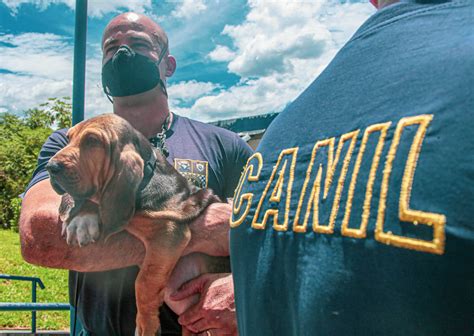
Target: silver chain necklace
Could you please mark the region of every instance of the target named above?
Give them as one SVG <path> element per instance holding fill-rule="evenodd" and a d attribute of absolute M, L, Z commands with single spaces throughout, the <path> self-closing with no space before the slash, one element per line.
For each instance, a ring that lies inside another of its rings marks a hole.
<path fill-rule="evenodd" d="M 171 112 L 170 112 L 163 124 L 161 132 L 157 133 L 154 137 L 150 138 L 149 140 L 155 148 L 156 148 L 166 157 L 168 157 L 169 153 L 169 151 L 166 145 L 166 133 L 169 129 L 171 116 Z"/>

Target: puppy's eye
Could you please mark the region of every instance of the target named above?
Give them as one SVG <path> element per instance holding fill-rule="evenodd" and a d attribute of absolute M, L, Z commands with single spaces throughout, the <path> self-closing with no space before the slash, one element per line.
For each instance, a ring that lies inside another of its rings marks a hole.
<path fill-rule="evenodd" d="M 102 144 L 101 140 L 97 137 L 93 135 L 89 135 L 85 137 L 84 137 L 81 143 L 81 145 L 88 147 L 97 147 L 102 145 Z"/>

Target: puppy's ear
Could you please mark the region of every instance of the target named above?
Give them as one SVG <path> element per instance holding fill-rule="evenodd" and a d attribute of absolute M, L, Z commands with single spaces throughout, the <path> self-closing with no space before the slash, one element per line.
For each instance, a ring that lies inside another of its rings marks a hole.
<path fill-rule="evenodd" d="M 124 148 L 120 155 L 114 175 L 110 180 L 102 193 L 100 201 L 100 215 L 103 226 L 103 233 L 106 240 L 109 236 L 123 229 L 128 223 L 134 214 L 135 210 L 136 194 L 139 186 L 143 178 L 143 170 L 144 162 L 138 153 L 133 148 Z"/>

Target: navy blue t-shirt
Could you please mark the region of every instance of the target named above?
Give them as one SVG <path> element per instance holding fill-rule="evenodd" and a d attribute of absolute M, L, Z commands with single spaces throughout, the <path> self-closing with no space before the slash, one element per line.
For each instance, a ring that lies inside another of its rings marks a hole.
<path fill-rule="evenodd" d="M 200 187 L 207 187 L 211 189 L 224 201 L 228 197 L 232 197 L 243 167 L 252 152 L 251 148 L 234 133 L 214 126 L 196 121 L 174 114 L 173 122 L 167 133 L 166 144 L 169 151 L 168 161 L 192 183 Z M 134 335 L 136 310 L 134 284 L 138 271 L 136 266 L 104 272 L 79 273 L 70 271 L 70 298 L 72 303 L 75 293 L 76 284 L 79 280 L 78 314 L 86 330 L 92 335 Z M 49 178 L 45 165 L 54 154 L 67 145 L 68 141 L 66 134 L 68 130 L 64 129 L 55 132 L 48 138 L 39 155 L 38 164 L 27 190 L 40 181 Z M 161 309 L 162 334 L 167 335 L 173 334 L 180 335 L 180 328 L 173 313 L 167 309 Z"/>
<path fill-rule="evenodd" d="M 235 194 L 231 234 L 231 263 L 234 279 L 239 335 L 414 335 L 473 335 L 474 328 L 474 1 L 430 1 L 397 3 L 377 12 L 356 33 L 319 77 L 286 109 L 274 120 L 248 164 Z"/>

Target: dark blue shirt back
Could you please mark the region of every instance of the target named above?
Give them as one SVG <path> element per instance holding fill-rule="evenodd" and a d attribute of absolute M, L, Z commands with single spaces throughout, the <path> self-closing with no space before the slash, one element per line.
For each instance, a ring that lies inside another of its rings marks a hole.
<path fill-rule="evenodd" d="M 472 1 L 404 1 L 379 11 L 364 24 L 324 71 L 272 124 L 249 162 L 235 195 L 231 234 L 231 258 L 234 280 L 239 332 L 244 335 L 471 335 L 474 331 L 474 136 L 474 6 Z"/>

